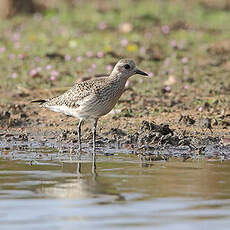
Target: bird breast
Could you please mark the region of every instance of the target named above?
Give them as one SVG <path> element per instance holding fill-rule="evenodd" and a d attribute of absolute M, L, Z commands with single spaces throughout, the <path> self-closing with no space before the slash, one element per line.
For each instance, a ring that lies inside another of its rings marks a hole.
<path fill-rule="evenodd" d="M 94 95 L 92 95 L 87 98 L 84 101 L 78 109 L 79 113 L 83 116 L 90 115 L 87 117 L 91 117 L 94 118 L 99 117 L 105 115 L 110 112 L 117 102 L 123 92 L 124 88 L 124 84 L 112 84 L 107 87 L 102 88 L 97 90 Z"/>

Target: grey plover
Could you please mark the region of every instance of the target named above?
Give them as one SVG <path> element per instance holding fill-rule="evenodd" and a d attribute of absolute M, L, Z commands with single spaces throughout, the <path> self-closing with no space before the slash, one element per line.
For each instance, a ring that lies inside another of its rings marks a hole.
<path fill-rule="evenodd" d="M 115 66 L 111 73 L 108 77 L 102 77 L 81 82 L 82 83 L 77 83 L 71 88 L 63 94 L 49 99 L 31 101 L 33 102 L 37 102 L 41 104 L 41 107 L 44 107 L 56 112 L 60 112 L 65 114 L 70 115 L 79 119 L 78 128 L 78 137 L 79 151 L 81 151 L 81 126 L 83 120 L 94 119 L 93 136 L 93 153 L 95 153 L 95 144 L 97 123 L 99 118 L 104 115 L 110 112 L 115 105 L 122 94 L 124 90 L 125 85 L 129 77 L 133 75 L 138 74 L 148 76 L 148 74 L 142 71 L 137 68 L 134 61 L 129 59 L 121 59 Z"/>

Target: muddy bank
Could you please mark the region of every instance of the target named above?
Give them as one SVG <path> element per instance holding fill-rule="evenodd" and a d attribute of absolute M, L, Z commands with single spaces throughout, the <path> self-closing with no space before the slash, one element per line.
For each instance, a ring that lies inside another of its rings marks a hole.
<path fill-rule="evenodd" d="M 222 160 L 230 158 L 230 141 L 227 130 L 215 128 L 211 119 L 207 117 L 197 118 L 187 115 L 184 116 L 176 114 L 173 120 L 169 117 L 150 119 L 126 117 L 115 118 L 110 114 L 100 120 L 97 137 L 97 142 L 98 152 L 104 154 L 113 154 L 117 152 L 131 153 L 137 155 L 142 159 L 149 160 L 166 160 L 172 157 L 179 158 L 183 160 L 187 160 L 191 158 L 203 157 L 209 160 L 213 159 Z M 12 149 L 20 150 L 24 149 L 45 147 L 53 149 L 63 153 L 72 153 L 78 155 L 77 131 L 76 130 L 77 122 L 74 118 L 68 117 L 32 106 L 29 104 L 14 104 L 3 107 L 0 113 L 0 122 L 1 126 L 0 137 L 0 147 L 3 152 Z M 83 154 L 91 153 L 92 141 L 92 134 L 91 130 L 92 126 L 91 122 L 86 122 L 83 127 Z M 166 119 L 170 122 L 159 122 Z"/>

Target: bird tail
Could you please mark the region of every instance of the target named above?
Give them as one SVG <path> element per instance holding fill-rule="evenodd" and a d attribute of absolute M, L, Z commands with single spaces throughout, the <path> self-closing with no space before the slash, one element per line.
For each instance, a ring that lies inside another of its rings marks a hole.
<path fill-rule="evenodd" d="M 45 104 L 43 103 L 47 102 L 47 100 L 35 100 L 30 102 L 35 103 L 40 103 L 40 105 Z"/>

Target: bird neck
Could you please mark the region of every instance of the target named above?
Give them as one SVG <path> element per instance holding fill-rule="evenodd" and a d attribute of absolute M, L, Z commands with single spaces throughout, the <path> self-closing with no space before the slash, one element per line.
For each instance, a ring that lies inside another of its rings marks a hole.
<path fill-rule="evenodd" d="M 114 73 L 112 72 L 110 76 L 111 80 L 114 84 L 118 84 L 122 87 L 124 87 L 128 79 L 128 77 L 124 76 L 120 73 Z"/>

